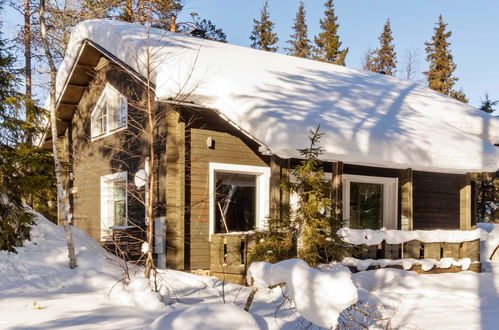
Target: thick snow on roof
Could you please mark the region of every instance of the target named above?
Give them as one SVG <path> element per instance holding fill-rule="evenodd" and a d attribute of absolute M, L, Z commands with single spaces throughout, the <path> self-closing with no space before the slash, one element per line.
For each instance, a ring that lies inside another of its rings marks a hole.
<path fill-rule="evenodd" d="M 106 20 L 92 20 L 79 23 L 72 34 L 65 59 L 59 71 L 58 90 L 62 87 L 78 54 L 78 49 L 85 39 L 91 40 L 143 75 L 146 74 L 147 53 L 151 54 L 152 80 L 156 87 L 156 98 L 161 101 L 179 99 L 215 110 L 270 149 L 272 153 L 284 158 L 299 157 L 297 149 L 307 145 L 308 128 L 314 128 L 319 124 L 324 135 L 321 141 L 324 152 L 322 159 L 330 161 L 338 160 L 358 164 L 443 172 L 494 171 L 499 168 L 499 149 L 492 144 L 499 143 L 499 120 L 477 109 L 419 85 L 387 76 L 299 58 L 210 41 L 185 35 L 146 28 L 140 25 Z"/>

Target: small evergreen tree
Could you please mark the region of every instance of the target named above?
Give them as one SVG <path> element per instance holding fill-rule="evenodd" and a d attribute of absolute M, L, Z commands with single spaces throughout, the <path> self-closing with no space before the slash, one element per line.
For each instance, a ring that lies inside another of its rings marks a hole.
<path fill-rule="evenodd" d="M 268 219 L 266 230 L 257 232 L 255 246 L 252 253 L 252 261 L 262 260 L 269 262 L 275 262 L 295 257 L 301 258 L 313 267 L 336 260 L 340 260 L 352 251 L 351 247 L 340 239 L 336 232 L 342 225 L 342 221 L 332 215 L 330 195 L 330 184 L 325 180 L 323 168 L 319 157 L 322 153 L 322 149 L 318 146 L 321 135 L 318 128 L 310 131 L 310 147 L 299 150 L 303 160 L 292 172 L 297 182 L 283 182 L 283 188 L 298 195 L 299 199 L 297 207 L 292 210 L 291 214 L 284 212 L 280 215 L 276 214 Z"/>
<path fill-rule="evenodd" d="M 338 34 L 339 25 L 337 22 L 337 16 L 335 16 L 333 0 L 327 0 L 324 5 L 326 9 L 324 12 L 325 17 L 320 20 L 320 27 L 322 31 L 314 39 L 315 44 L 314 53 L 314 59 L 321 61 L 344 66 L 346 56 L 349 50 L 348 48 L 341 49 L 342 42 L 341 44 Z"/>
<path fill-rule="evenodd" d="M 270 19 L 268 9 L 268 1 L 266 1 L 261 11 L 260 20 L 254 19 L 254 24 L 253 29 L 250 36 L 250 40 L 252 41 L 251 47 L 253 48 L 271 52 L 275 52 L 278 50 L 278 46 L 274 46 L 278 41 L 277 34 L 273 32 L 274 24 Z"/>
<path fill-rule="evenodd" d="M 217 28 L 212 22 L 211 20 L 201 19 L 197 13 L 190 13 L 191 16 L 194 22 L 194 28 L 201 30 L 205 32 L 203 38 L 210 40 L 222 42 L 227 44 L 227 37 L 221 28 Z M 192 30 L 192 24 L 179 24 L 178 32 L 188 32 Z"/>
<path fill-rule="evenodd" d="M 491 100 L 489 97 L 489 95 L 486 91 L 485 93 L 485 99 L 483 100 L 481 100 L 481 105 L 479 109 L 487 113 L 493 113 L 495 110 L 494 106 L 495 107 L 499 101 L 497 100 Z"/>
<path fill-rule="evenodd" d="M 429 70 L 423 73 L 427 76 L 428 85 L 431 89 L 454 98 L 465 103 L 468 103 L 466 97 L 462 90 L 457 91 L 453 89 L 458 78 L 454 76 L 454 72 L 457 66 L 453 61 L 453 57 L 450 51 L 450 47 L 451 43 L 447 40 L 452 36 L 452 31 L 445 31 L 448 24 L 443 21 L 442 15 L 440 15 L 434 31 L 435 31 L 431 42 L 425 42 L 427 56 L 426 58 L 429 63 Z"/>
<path fill-rule="evenodd" d="M 305 16 L 306 12 L 305 11 L 303 2 L 300 2 L 297 14 L 295 18 L 293 27 L 294 33 L 290 35 L 291 39 L 286 42 L 291 45 L 289 48 L 286 48 L 288 54 L 294 56 L 305 58 L 310 57 L 312 47 L 308 38 L 308 27 L 306 23 Z"/>
<path fill-rule="evenodd" d="M 289 183 L 290 191 L 296 193 L 299 198 L 298 206 L 294 216 L 299 231 L 298 235 L 297 252 L 298 257 L 304 260 L 310 265 L 314 267 L 320 264 L 342 259 L 346 255 L 349 250 L 348 245 L 342 241 L 336 233 L 341 228 L 342 224 L 339 220 L 332 216 L 331 209 L 331 201 L 329 197 L 330 185 L 325 179 L 322 164 L 318 157 L 323 153 L 322 148 L 318 146 L 320 139 L 323 134 L 319 133 L 320 125 L 314 130 L 310 130 L 310 134 L 309 138 L 310 144 L 308 148 L 298 150 L 304 159 L 292 172 L 296 179 L 296 183 Z"/>

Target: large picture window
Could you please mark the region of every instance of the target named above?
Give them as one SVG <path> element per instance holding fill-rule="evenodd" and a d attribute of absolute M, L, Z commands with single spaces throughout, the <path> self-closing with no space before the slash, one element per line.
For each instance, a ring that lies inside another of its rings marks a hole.
<path fill-rule="evenodd" d="M 262 228 L 269 211 L 269 187 L 270 169 L 266 167 L 251 166 L 228 164 L 214 163 L 210 163 L 210 234 L 217 233 L 235 232 L 252 230 L 258 228 Z"/>
<path fill-rule="evenodd" d="M 397 229 L 397 220 L 398 178 L 377 177 L 354 175 L 343 175 L 343 215 L 346 227 L 357 229 L 378 229 L 382 228 L 391 229 Z"/>
<path fill-rule="evenodd" d="M 93 140 L 109 135 L 127 126 L 127 98 L 109 84 L 107 84 L 96 105 L 91 115 L 91 135 Z"/>
<path fill-rule="evenodd" d="M 112 236 L 112 229 L 127 227 L 127 171 L 114 174 L 108 175 L 101 177 L 101 237 L 103 240 Z"/>

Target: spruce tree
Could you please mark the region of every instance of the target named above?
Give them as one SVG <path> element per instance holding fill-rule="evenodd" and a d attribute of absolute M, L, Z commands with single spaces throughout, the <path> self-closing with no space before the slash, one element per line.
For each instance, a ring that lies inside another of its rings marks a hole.
<path fill-rule="evenodd" d="M 250 36 L 250 40 L 252 41 L 251 47 L 257 49 L 266 51 L 275 52 L 278 50 L 278 46 L 274 46 L 278 41 L 277 34 L 273 32 L 274 24 L 270 19 L 269 14 L 268 7 L 268 1 L 266 1 L 261 11 L 260 20 L 254 19 L 254 24 L 253 29 Z"/>
<path fill-rule="evenodd" d="M 341 49 L 342 42 L 341 44 L 338 34 L 339 25 L 337 22 L 337 16 L 335 16 L 333 0 L 327 0 L 324 5 L 326 9 L 324 10 L 325 18 L 320 20 L 320 27 L 322 31 L 318 36 L 314 38 L 315 45 L 314 52 L 314 59 L 321 61 L 344 66 L 346 56 L 349 50 L 348 48 Z"/>
<path fill-rule="evenodd" d="M 397 61 L 396 56 L 395 47 L 393 43 L 393 39 L 390 21 L 389 18 L 385 23 L 382 34 L 379 36 L 380 46 L 376 53 L 377 72 L 384 72 L 388 75 L 394 75 Z"/>
<path fill-rule="evenodd" d="M 33 215 L 27 211 L 23 205 L 22 192 L 24 188 L 23 181 L 24 176 L 22 172 L 25 166 L 16 149 L 21 142 L 25 139 L 23 130 L 25 123 L 20 118 L 22 107 L 22 95 L 18 92 L 20 79 L 22 72 L 14 67 L 15 59 L 10 50 L 0 28 L 0 250 L 15 251 L 15 247 L 22 245 L 23 241 L 29 238 L 30 228 L 33 223 Z"/>
<path fill-rule="evenodd" d="M 295 18 L 293 27 L 294 33 L 290 35 L 291 39 L 286 42 L 291 45 L 289 48 L 286 48 L 288 54 L 294 56 L 305 58 L 310 57 L 312 47 L 308 38 L 308 27 L 306 23 L 305 16 L 305 11 L 303 2 L 300 2 L 299 8 Z"/>
<path fill-rule="evenodd" d="M 451 37 L 452 32 L 446 30 L 448 24 L 443 21 L 442 15 L 440 15 L 434 31 L 431 42 L 425 42 L 427 56 L 426 59 L 429 64 L 429 70 L 424 72 L 427 78 L 428 85 L 431 89 L 454 98 L 460 101 L 467 103 L 466 97 L 462 90 L 457 91 L 453 89 L 458 78 L 454 76 L 454 72 L 457 66 L 453 61 L 453 57 L 450 50 L 451 43 L 447 40 Z"/>
<path fill-rule="evenodd" d="M 319 158 L 323 151 L 319 144 L 320 139 L 323 134 L 319 133 L 320 125 L 314 130 L 310 130 L 309 141 L 309 147 L 298 150 L 304 159 L 292 172 L 297 182 L 289 184 L 290 191 L 296 193 L 299 197 L 298 207 L 293 216 L 299 231 L 298 235 L 297 252 L 298 257 L 304 260 L 310 265 L 314 267 L 320 264 L 342 259 L 349 251 L 348 245 L 342 241 L 336 233 L 342 226 L 341 220 L 333 217 L 331 210 L 331 201 L 329 197 L 330 185 L 325 179 L 322 163 Z"/>

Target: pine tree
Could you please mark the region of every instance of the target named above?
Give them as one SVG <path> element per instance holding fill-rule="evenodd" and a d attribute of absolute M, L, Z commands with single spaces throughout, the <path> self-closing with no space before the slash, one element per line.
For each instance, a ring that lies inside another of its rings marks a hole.
<path fill-rule="evenodd" d="M 450 51 L 450 47 L 451 43 L 447 40 L 452 36 L 452 31 L 445 31 L 448 24 L 443 21 L 442 15 L 440 15 L 434 31 L 435 31 L 431 42 L 425 42 L 427 56 L 426 58 L 429 63 L 429 70 L 423 73 L 427 76 L 428 85 L 431 89 L 454 98 L 463 102 L 467 103 L 466 97 L 462 90 L 456 91 L 453 88 L 458 78 L 454 76 L 454 72 L 457 66 L 453 61 L 453 57 Z"/>
<path fill-rule="evenodd" d="M 479 109 L 487 113 L 493 113 L 495 110 L 494 106 L 495 107 L 499 101 L 497 100 L 491 100 L 489 97 L 489 95 L 486 91 L 485 93 L 485 99 L 483 100 L 481 100 L 481 105 Z"/>
<path fill-rule="evenodd" d="M 294 56 L 305 58 L 310 57 L 312 47 L 308 38 L 308 27 L 306 23 L 305 16 L 306 12 L 305 11 L 303 2 L 300 2 L 299 8 L 295 18 L 293 27 L 294 33 L 290 35 L 291 39 L 286 42 L 291 45 L 289 48 L 286 48 L 288 54 Z"/>
<path fill-rule="evenodd" d="M 339 39 L 338 32 L 339 25 L 337 23 L 337 16 L 335 16 L 333 0 L 327 0 L 324 5 L 326 9 L 324 12 L 325 18 L 320 20 L 320 25 L 322 32 L 321 31 L 317 37 L 313 38 L 316 45 L 314 49 L 314 58 L 321 61 L 344 66 L 346 56 L 349 50 L 348 48 L 340 49 L 342 44 Z"/>
<path fill-rule="evenodd" d="M 250 39 L 252 42 L 251 47 L 253 48 L 271 52 L 275 52 L 279 49 L 277 46 L 273 46 L 278 42 L 277 34 L 273 32 L 274 24 L 270 19 L 268 9 L 268 1 L 266 1 L 261 11 L 260 20 L 254 19 L 253 31 L 251 32 Z"/>

